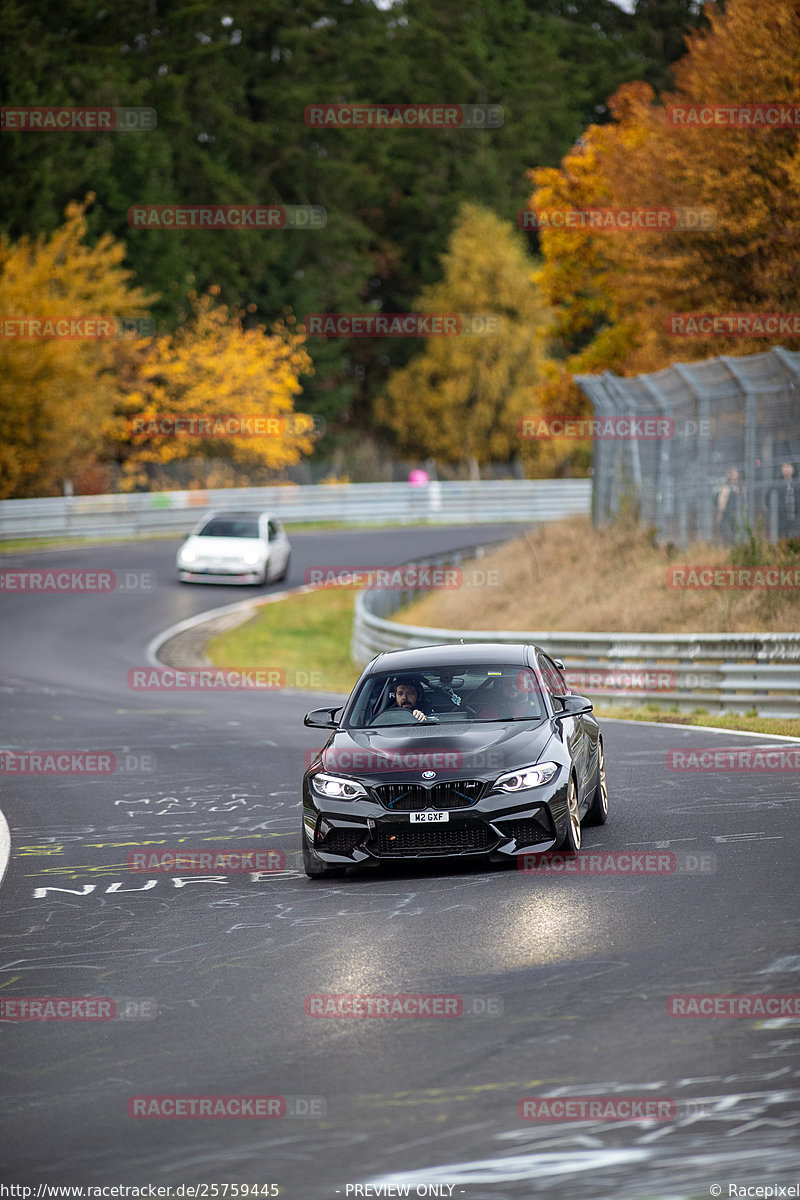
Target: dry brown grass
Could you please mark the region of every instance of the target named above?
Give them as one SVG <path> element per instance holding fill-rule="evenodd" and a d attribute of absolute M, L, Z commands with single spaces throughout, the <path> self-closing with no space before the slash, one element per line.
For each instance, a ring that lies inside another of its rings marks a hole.
<path fill-rule="evenodd" d="M 797 591 L 678 590 L 667 586 L 667 567 L 686 565 L 718 566 L 731 563 L 730 551 L 724 547 L 695 544 L 685 553 L 654 545 L 648 531 L 622 523 L 594 530 L 588 517 L 573 517 L 532 528 L 516 541 L 474 564 L 478 569 L 498 571 L 495 586 L 466 586 L 450 591 L 435 591 L 397 614 L 396 619 L 405 623 L 457 629 L 624 632 L 787 632 L 800 630 L 800 600 Z M 770 551 L 769 563 L 790 564 L 786 552 Z M 797 554 L 792 565 L 800 566 Z"/>

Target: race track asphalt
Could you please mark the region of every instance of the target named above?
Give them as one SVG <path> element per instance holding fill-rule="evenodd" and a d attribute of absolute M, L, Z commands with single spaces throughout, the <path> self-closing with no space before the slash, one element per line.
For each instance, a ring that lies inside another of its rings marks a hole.
<path fill-rule="evenodd" d="M 307 880 L 299 863 L 299 783 L 305 755 L 324 735 L 302 726 L 303 713 L 326 700 L 300 692 L 135 692 L 127 686 L 127 671 L 145 664 L 145 647 L 161 630 L 191 615 L 244 597 L 236 588 L 182 587 L 173 579 L 174 542 L 154 541 L 4 556 L 1 566 L 156 571 L 153 591 L 87 595 L 1 595 L 4 748 L 113 752 L 121 769 L 107 776 L 3 776 L 1 805 L 11 829 L 11 861 L 0 891 L 0 997 L 110 997 L 128 1017 L 109 1021 L 0 1021 L 0 1181 L 6 1184 L 158 1185 L 276 1184 L 289 1200 L 394 1194 L 489 1197 L 701 1197 L 720 1187 L 796 1183 L 800 1161 L 800 1016 L 680 1019 L 667 1013 L 671 994 L 800 994 L 797 815 L 799 770 L 674 771 L 666 763 L 669 750 L 708 747 L 752 749 L 769 738 L 605 721 L 611 816 L 605 828 L 585 830 L 585 849 L 676 856 L 655 875 L 522 873 L 512 868 L 465 863 L 370 869 L 333 882 Z M 311 564 L 381 565 L 517 532 L 512 527 L 295 533 L 291 587 Z M 129 871 L 127 854 L 147 848 L 278 849 L 287 857 L 283 872 L 204 878 Z M 456 995 L 479 1012 L 454 1018 L 321 1019 L 306 1015 L 305 997 L 325 993 Z M 172 1095 L 284 1096 L 288 1115 L 279 1119 L 138 1119 L 127 1115 L 131 1096 Z M 674 1100 L 669 1120 L 521 1120 L 517 1104 L 528 1096 Z"/>

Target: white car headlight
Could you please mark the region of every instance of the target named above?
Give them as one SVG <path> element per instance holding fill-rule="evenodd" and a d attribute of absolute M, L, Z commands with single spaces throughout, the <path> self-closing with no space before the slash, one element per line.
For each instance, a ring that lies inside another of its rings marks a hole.
<path fill-rule="evenodd" d="M 179 552 L 179 558 L 182 562 L 191 563 L 197 560 L 198 555 L 196 550 L 192 548 L 182 548 Z"/>
<path fill-rule="evenodd" d="M 243 552 L 241 557 L 243 562 L 249 565 L 255 565 L 259 563 L 262 557 L 261 552 L 255 549 L 250 549 Z"/>
<path fill-rule="evenodd" d="M 329 798 L 346 799 L 353 799 L 367 795 L 365 788 L 359 783 L 352 780 L 322 773 L 318 773 L 311 778 L 311 782 L 315 790 L 320 794 Z"/>
<path fill-rule="evenodd" d="M 507 792 L 516 792 L 545 784 L 551 781 L 560 769 L 559 765 L 553 762 L 546 762 L 519 769 L 500 776 L 495 782 L 494 787 Z"/>

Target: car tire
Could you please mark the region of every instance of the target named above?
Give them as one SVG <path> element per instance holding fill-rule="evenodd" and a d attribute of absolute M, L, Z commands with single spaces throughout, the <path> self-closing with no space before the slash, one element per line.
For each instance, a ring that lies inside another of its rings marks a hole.
<path fill-rule="evenodd" d="M 565 834 L 557 849 L 568 854 L 577 854 L 581 846 L 581 829 L 577 789 L 574 775 L 570 774 L 567 792 L 567 826 Z"/>
<path fill-rule="evenodd" d="M 607 786 L 602 739 L 598 739 L 598 760 L 595 778 L 595 783 L 592 802 L 585 817 L 587 824 L 594 825 L 602 825 L 606 823 L 608 816 L 608 805 Z"/>
<path fill-rule="evenodd" d="M 305 874 L 310 878 L 316 879 L 321 878 L 334 878 L 344 876 L 347 868 L 339 867 L 330 867 L 323 864 L 309 846 L 304 827 L 301 834 L 303 863 Z"/>

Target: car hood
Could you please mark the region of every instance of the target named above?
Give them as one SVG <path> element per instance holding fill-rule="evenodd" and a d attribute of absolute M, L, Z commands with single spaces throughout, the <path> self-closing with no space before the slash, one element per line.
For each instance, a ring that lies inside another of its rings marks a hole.
<path fill-rule="evenodd" d="M 555 747 L 563 747 L 559 739 L 553 739 L 553 730 L 549 720 L 538 722 L 485 722 L 452 726 L 402 726 L 361 731 L 337 731 L 322 750 L 320 759 L 311 763 L 312 769 L 369 779 L 373 784 L 403 780 L 421 780 L 423 771 L 434 770 L 436 782 L 457 778 L 494 779 L 499 773 L 538 762 L 552 738 L 553 746 L 549 749 L 559 758 L 563 757 Z"/>
<path fill-rule="evenodd" d="M 228 558 L 239 559 L 246 552 L 256 550 L 259 554 L 266 553 L 267 548 L 259 538 L 223 537 L 205 537 L 194 535 L 188 539 L 185 548 L 190 548 L 196 551 L 201 556 L 209 558 Z"/>

